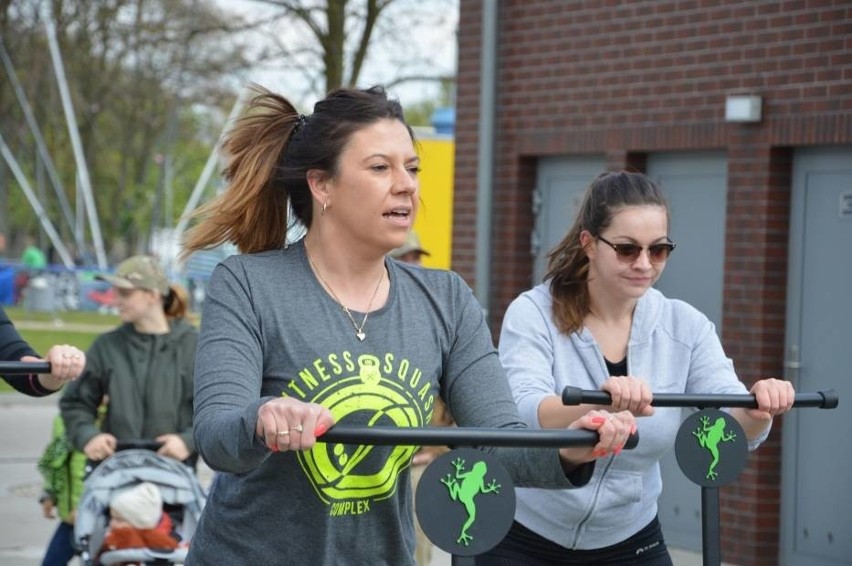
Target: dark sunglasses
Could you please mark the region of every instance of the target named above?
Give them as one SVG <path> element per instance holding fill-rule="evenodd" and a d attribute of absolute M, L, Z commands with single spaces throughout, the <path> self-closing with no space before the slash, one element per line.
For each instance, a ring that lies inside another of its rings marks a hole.
<path fill-rule="evenodd" d="M 619 261 L 626 263 L 632 263 L 636 261 L 644 248 L 638 244 L 628 243 L 622 243 L 614 244 L 608 241 L 601 236 L 596 238 L 613 248 Z M 648 251 L 650 262 L 657 264 L 665 262 L 676 247 L 674 242 L 669 241 L 648 246 Z"/>

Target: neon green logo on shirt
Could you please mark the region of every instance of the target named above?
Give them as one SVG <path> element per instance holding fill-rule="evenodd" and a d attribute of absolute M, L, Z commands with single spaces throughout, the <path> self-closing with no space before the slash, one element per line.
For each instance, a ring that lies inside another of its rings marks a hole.
<path fill-rule="evenodd" d="M 319 442 L 311 451 L 298 453 L 298 458 L 320 499 L 330 505 L 331 515 L 350 515 L 370 512 L 370 501 L 381 500 L 389 497 L 395 492 L 397 476 L 408 464 L 417 446 L 378 447 L 370 445 L 329 444 Z M 312 391 L 311 402 L 322 404 L 330 410 L 337 422 L 349 422 L 375 426 L 420 427 L 428 421 L 429 415 L 424 414 L 422 397 L 409 383 L 394 376 L 383 375 L 379 357 L 371 355 L 362 355 L 357 358 L 357 374 L 330 380 L 321 384 Z"/>

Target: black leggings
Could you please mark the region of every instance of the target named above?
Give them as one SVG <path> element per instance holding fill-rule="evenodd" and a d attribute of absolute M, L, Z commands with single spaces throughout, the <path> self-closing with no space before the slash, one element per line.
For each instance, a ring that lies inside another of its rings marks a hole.
<path fill-rule="evenodd" d="M 664 541 L 659 521 L 656 517 L 649 524 L 633 536 L 615 545 L 593 550 L 570 550 L 531 531 L 516 521 L 506 536 L 496 547 L 485 553 L 476 556 L 475 563 L 479 566 L 541 566 L 601 564 L 616 565 L 672 566 L 673 564 Z"/>

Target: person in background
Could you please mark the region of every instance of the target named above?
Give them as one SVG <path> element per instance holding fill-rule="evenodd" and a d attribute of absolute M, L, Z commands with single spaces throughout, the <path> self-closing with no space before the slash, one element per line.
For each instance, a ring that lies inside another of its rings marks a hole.
<path fill-rule="evenodd" d="M 408 234 L 404 244 L 388 253 L 388 257 L 413 265 L 422 266 L 422 257 L 431 255 L 421 245 L 418 234 L 412 229 Z M 439 446 L 423 446 L 413 455 L 412 462 L 411 475 L 413 492 L 416 493 L 419 482 L 425 469 L 435 458 L 448 451 L 449 447 Z M 420 566 L 427 566 L 431 562 L 434 546 L 422 529 L 415 513 L 416 544 L 415 561 Z M 445 403 L 437 398 L 434 405 L 430 426 L 451 426 L 455 423 Z"/>
<path fill-rule="evenodd" d="M 60 401 L 60 409 L 71 444 L 93 461 L 100 461 L 115 453 L 118 440 L 156 440 L 162 444 L 157 453 L 194 465 L 196 452 L 193 434 L 193 379 L 198 332 L 186 319 L 188 300 L 185 290 L 176 285 L 171 285 L 155 259 L 148 256 L 134 256 L 121 263 L 113 274 L 104 274 L 97 277 L 110 283 L 116 292 L 116 304 L 122 325 L 97 337 L 88 351 L 88 365 L 82 376 L 65 391 Z M 98 426 L 98 408 L 107 394 L 109 398 L 108 410 Z"/>
<path fill-rule="evenodd" d="M 417 214 L 420 165 L 410 127 L 405 123 L 401 106 L 378 87 L 337 89 L 316 104 L 312 116 L 301 116 L 285 98 L 258 87 L 243 116 L 224 139 L 226 192 L 199 211 L 201 220 L 186 237 L 183 255 L 232 241 L 242 253 L 222 261 L 213 271 L 204 305 L 196 368 L 195 432 L 200 454 L 217 473 L 189 550 L 187 565 L 218 564 L 413 564 L 415 542 L 409 469 L 415 446 L 361 446 L 322 442 L 322 435 L 337 423 L 366 426 L 422 427 L 428 423 L 434 401 L 442 396 L 460 425 L 523 429 L 480 307 L 466 283 L 452 271 L 424 269 L 386 258 L 391 250 L 403 244 Z M 517 484 L 567 488 L 584 484 L 594 467 L 593 451 L 621 450 L 635 421 L 630 412 L 587 414 L 568 426 L 597 430 L 600 442 L 595 448 L 548 449 L 488 448 L 507 468 Z M 288 243 L 289 209 L 307 230 L 303 239 Z"/>
<path fill-rule="evenodd" d="M 423 256 L 430 256 L 430 253 L 422 247 L 417 233 L 412 229 L 406 237 L 406 240 L 404 244 L 392 250 L 387 254 L 391 257 L 402 262 L 418 266 L 422 265 L 422 260 Z"/>
<path fill-rule="evenodd" d="M 45 253 L 38 247 L 32 237 L 27 237 L 26 241 L 26 245 L 22 253 L 20 260 L 21 263 L 29 272 L 32 275 L 43 270 L 47 267 L 47 261 Z"/>
<path fill-rule="evenodd" d="M 173 523 L 168 513 L 164 511 L 162 495 L 158 487 L 153 482 L 143 481 L 114 495 L 111 499 L 109 508 L 110 519 L 99 554 L 112 551 L 141 548 L 160 553 L 172 551 L 179 546 L 179 541 L 172 535 Z"/>
<path fill-rule="evenodd" d="M 673 446 L 681 421 L 680 408 L 652 408 L 653 393 L 728 394 L 746 393 L 709 319 L 687 303 L 668 298 L 652 287 L 662 274 L 675 245 L 669 236 L 669 210 L 661 189 L 646 175 L 632 172 L 607 172 L 596 178 L 587 189 L 575 221 L 563 239 L 549 254 L 545 281 L 512 301 L 503 320 L 499 350 L 520 414 L 531 427 L 560 428 L 600 406 L 564 406 L 560 396 L 566 386 L 607 391 L 612 395 L 612 410 L 628 410 L 637 417 L 640 442 L 636 450 L 609 455 L 599 463 L 588 486 L 573 490 L 547 491 L 536 489 L 517 489 L 516 521 L 504 540 L 488 553 L 477 557 L 476 564 L 613 564 L 672 565 L 657 516 L 657 501 L 662 489 L 659 461 Z M 755 382 L 750 389 L 760 408 L 731 410 L 731 415 L 742 425 L 752 451 L 767 437 L 773 418 L 791 408 L 795 393 L 790 382 L 770 378 Z"/>
<path fill-rule="evenodd" d="M 50 374 L 2 375 L 3 379 L 16 390 L 27 395 L 37 397 L 45 396 L 55 392 L 68 382 L 77 378 L 82 372 L 86 364 L 86 356 L 83 351 L 73 346 L 65 344 L 52 346 L 43 358 L 22 338 L 4 310 L 0 306 L 0 360 L 7 362 L 50 362 Z"/>
<path fill-rule="evenodd" d="M 87 466 L 87 459 L 84 453 L 74 449 L 67 437 L 61 415 L 57 415 L 54 420 L 51 439 L 38 462 L 37 467 L 43 479 L 43 493 L 39 499 L 44 517 L 50 519 L 58 518 L 59 522 L 49 543 L 41 566 L 66 566 L 77 553 L 74 543 L 74 526 L 77 506 L 82 493 Z M 105 415 L 107 399 L 99 409 L 99 417 Z"/>

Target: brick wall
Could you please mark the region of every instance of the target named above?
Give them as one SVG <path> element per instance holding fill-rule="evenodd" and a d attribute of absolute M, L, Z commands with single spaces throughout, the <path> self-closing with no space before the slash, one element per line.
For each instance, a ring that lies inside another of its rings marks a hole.
<path fill-rule="evenodd" d="M 495 153 L 490 322 L 496 337 L 506 306 L 531 280 L 530 236 L 533 226 L 531 198 L 538 156 L 604 154 L 609 168 L 643 167 L 647 152 L 724 149 L 728 157 L 728 181 L 723 342 L 745 382 L 782 373 L 792 147 L 811 145 L 852 144 L 852 2 L 838 0 L 694 1 L 504 0 L 499 1 L 498 68 L 494 138 Z M 474 285 L 482 1 L 462 0 L 460 9 L 453 268 Z M 779 538 L 780 425 L 771 438 L 753 457 L 739 481 L 722 493 L 724 560 L 745 565 L 776 564 Z M 763 121 L 758 124 L 729 124 L 724 121 L 724 97 L 741 92 L 763 96 Z"/>

